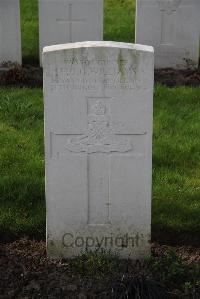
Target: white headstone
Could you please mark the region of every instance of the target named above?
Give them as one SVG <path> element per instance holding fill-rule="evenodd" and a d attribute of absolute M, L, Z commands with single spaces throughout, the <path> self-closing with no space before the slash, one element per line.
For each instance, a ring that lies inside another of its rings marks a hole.
<path fill-rule="evenodd" d="M 152 47 L 114 42 L 84 42 L 78 43 L 46 47 L 43 56 L 44 79 L 45 119 L 46 169 L 47 234 L 47 245 L 49 257 L 71 257 L 87 249 L 95 249 L 99 247 L 119 253 L 122 257 L 141 258 L 150 253 L 151 193 L 152 159 L 152 140 L 153 74 L 154 64 Z"/>
<path fill-rule="evenodd" d="M 21 64 L 22 59 L 21 54 L 21 39 L 20 16 L 20 11 L 19 0 L 0 0 L 0 65 L 3 63 L 8 62 L 17 63 Z"/>
<path fill-rule="evenodd" d="M 65 43 L 78 42 L 89 40 L 93 40 L 95 41 L 103 39 L 103 0 L 39 0 L 39 8 L 40 30 L 40 62 L 41 58 L 43 47 L 48 46 Z"/>
<path fill-rule="evenodd" d="M 147 44 L 153 46 L 155 50 L 155 68 L 173 68 L 178 69 L 195 68 L 198 66 L 199 56 L 199 42 L 200 30 L 199 26 L 200 14 L 200 0 L 137 0 L 136 34 L 136 42 L 142 44 Z"/>

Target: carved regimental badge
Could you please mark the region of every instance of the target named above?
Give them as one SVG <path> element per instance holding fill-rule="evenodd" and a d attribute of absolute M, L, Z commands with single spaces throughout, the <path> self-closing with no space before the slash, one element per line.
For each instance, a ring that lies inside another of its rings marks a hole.
<path fill-rule="evenodd" d="M 87 134 L 78 137 L 74 137 L 67 140 L 66 147 L 69 151 L 78 153 L 80 152 L 91 153 L 95 153 L 99 152 L 100 153 L 122 152 L 127 152 L 132 150 L 132 146 L 131 141 L 124 137 L 117 138 L 114 132 L 111 117 L 108 112 L 108 108 L 104 102 L 99 100 L 93 103 L 88 114 L 88 125 Z"/>

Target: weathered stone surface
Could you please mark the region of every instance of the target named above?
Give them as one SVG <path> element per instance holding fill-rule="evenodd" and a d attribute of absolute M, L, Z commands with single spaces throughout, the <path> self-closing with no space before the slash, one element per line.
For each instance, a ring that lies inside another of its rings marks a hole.
<path fill-rule="evenodd" d="M 200 14 L 200 0 L 137 0 L 136 34 L 136 42 L 142 44 L 147 44 L 153 46 L 155 50 L 155 68 L 171 68 L 178 69 L 195 68 L 198 66 L 199 56 Z"/>
<path fill-rule="evenodd" d="M 5 64 L 8 62 L 16 63 L 21 64 L 22 59 L 21 52 L 21 40 L 20 17 L 20 13 L 19 0 L 1 0 L 0 3 L 0 66 Z"/>
<path fill-rule="evenodd" d="M 47 228 L 47 248 L 49 256 L 56 257 L 71 257 L 87 249 L 95 249 L 99 247 L 119 253 L 122 257 L 141 258 L 150 253 L 151 192 L 152 152 L 153 70 L 154 66 L 152 47 L 112 42 L 83 42 L 49 47 L 45 47 L 43 57 L 44 79 L 45 125 Z"/>
<path fill-rule="evenodd" d="M 93 40 L 95 41 L 103 39 L 103 0 L 39 0 L 39 8 L 40 30 L 40 56 L 42 54 L 43 47 L 48 46 L 65 43 L 78 42 L 89 40 Z"/>

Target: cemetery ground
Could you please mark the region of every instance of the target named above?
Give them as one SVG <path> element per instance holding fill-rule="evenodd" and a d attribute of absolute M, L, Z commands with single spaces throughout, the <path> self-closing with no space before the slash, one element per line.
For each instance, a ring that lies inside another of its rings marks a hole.
<path fill-rule="evenodd" d="M 1 171 L 0 186 L 0 229 L 2 241 L 1 250 L 1 271 L 2 275 L 0 287 L 3 291 L 3 298 L 17 297 L 21 298 L 39 296 L 44 299 L 45 296 L 75 298 L 110 298 L 113 289 L 113 298 L 120 298 L 119 294 L 125 289 L 131 292 L 138 289 L 143 290 L 143 298 L 147 298 L 145 292 L 149 287 L 149 292 L 158 292 L 157 298 L 167 292 L 166 298 L 184 298 L 198 298 L 200 270 L 199 264 L 200 256 L 199 240 L 200 220 L 199 184 L 200 170 L 200 159 L 199 155 L 200 141 L 198 136 L 199 126 L 200 96 L 200 89 L 192 87 L 181 87 L 171 88 L 156 84 L 154 98 L 154 133 L 153 156 L 153 213 L 152 222 L 153 241 L 157 242 L 152 245 L 153 257 L 142 263 L 133 264 L 128 261 L 120 262 L 118 258 L 104 253 L 86 254 L 73 261 L 62 261 L 56 263 L 46 259 L 45 244 L 45 211 L 44 188 L 44 159 L 43 136 L 43 98 L 41 89 L 17 88 L 4 87 L 0 89 L 0 118 L 1 132 L 0 167 Z M 26 238 L 34 239 L 39 241 L 32 241 Z M 176 256 L 171 250 L 177 251 Z"/>
<path fill-rule="evenodd" d="M 170 240 L 179 243 L 183 242 L 197 244 L 200 227 L 200 204 L 199 200 L 200 190 L 199 182 L 200 172 L 200 159 L 199 155 L 200 141 L 198 134 L 199 128 L 200 88 L 185 87 L 169 88 L 158 84 L 155 88 L 154 101 L 154 133 L 153 156 L 153 231 L 155 235 L 160 232 L 159 239 L 165 240 L 165 234 L 176 236 Z M 24 234 L 44 239 L 45 231 L 44 173 L 43 121 L 43 97 L 41 89 L 15 88 L 5 88 L 0 89 L 0 109 L 1 131 L 0 167 L 1 171 L 0 186 L 1 204 L 0 231 L 15 236 Z M 182 235 L 179 240 L 178 234 Z M 182 239 L 185 234 L 185 240 Z"/>
<path fill-rule="evenodd" d="M 1 78 L 2 85 L 17 85 L 12 87 L 5 86 L 0 88 L 0 241 L 0 298 L 142 298 L 200 298 L 200 243 L 199 239 L 200 223 L 200 140 L 199 136 L 200 102 L 199 73 L 188 70 L 183 73 L 170 70 L 156 72 L 156 81 L 174 87 L 172 88 L 156 83 L 154 97 L 153 175 L 152 238 L 152 257 L 142 262 L 120 261 L 118 257 L 104 252 L 87 253 L 73 260 L 52 261 L 46 258 L 45 241 L 45 225 L 44 166 L 43 99 L 41 84 L 41 71 L 38 67 L 38 33 L 37 0 L 21 0 L 21 9 L 23 61 L 27 64 L 23 70 L 18 68 Z M 105 24 L 104 39 L 130 42 L 134 42 L 134 15 L 135 5 L 133 0 L 105 0 Z M 38 88 L 27 88 L 27 86 L 38 86 Z M 182 84 L 191 86 L 183 86 L 175 87 Z"/>

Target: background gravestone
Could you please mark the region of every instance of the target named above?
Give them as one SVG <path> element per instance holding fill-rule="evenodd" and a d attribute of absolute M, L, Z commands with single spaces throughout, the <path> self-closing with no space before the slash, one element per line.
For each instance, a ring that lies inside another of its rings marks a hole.
<path fill-rule="evenodd" d="M 42 50 L 44 46 L 48 46 L 52 45 L 65 43 L 78 42 L 88 40 L 94 40 L 94 41 L 103 39 L 103 0 L 39 0 L 39 8 L 40 30 L 40 55 L 42 55 Z"/>
<path fill-rule="evenodd" d="M 136 42 L 142 44 L 147 44 L 153 46 L 155 50 L 155 68 L 173 68 L 178 69 L 195 68 L 198 66 L 199 56 L 199 40 L 200 30 L 199 26 L 200 14 L 200 0 L 137 0 L 136 34 Z"/>
<path fill-rule="evenodd" d="M 45 126 L 46 161 L 47 234 L 48 255 L 58 257 L 71 257 L 78 254 L 83 250 L 99 247 L 109 250 L 118 251 L 122 257 L 142 258 L 150 252 L 151 208 L 152 144 L 153 76 L 154 63 L 152 47 L 129 44 L 109 42 L 85 42 L 47 47 L 44 50 L 43 64 L 44 70 Z"/>
<path fill-rule="evenodd" d="M 20 11 L 19 0 L 0 0 L 0 64 L 7 62 L 13 62 L 13 63 L 17 62 L 17 63 L 21 64 L 22 60 L 21 53 L 21 40 L 20 17 Z"/>

